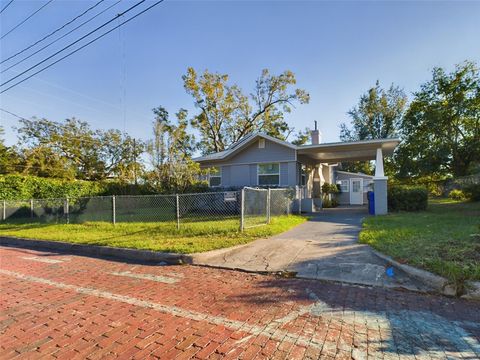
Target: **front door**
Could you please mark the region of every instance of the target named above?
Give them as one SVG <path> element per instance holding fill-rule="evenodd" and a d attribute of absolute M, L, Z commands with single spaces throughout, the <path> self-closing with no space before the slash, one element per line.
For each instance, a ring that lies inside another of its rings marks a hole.
<path fill-rule="evenodd" d="M 361 178 L 353 178 L 351 179 L 350 180 L 350 204 L 353 205 L 363 205 L 363 179 Z"/>

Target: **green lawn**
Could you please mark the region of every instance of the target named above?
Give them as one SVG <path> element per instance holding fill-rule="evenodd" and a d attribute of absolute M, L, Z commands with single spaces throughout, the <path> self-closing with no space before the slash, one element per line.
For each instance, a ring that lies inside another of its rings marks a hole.
<path fill-rule="evenodd" d="M 10 236 L 77 243 L 151 250 L 166 252 L 189 253 L 200 252 L 248 243 L 258 238 L 265 237 L 280 233 L 304 222 L 306 218 L 296 215 L 273 217 L 270 225 L 246 229 L 243 233 L 239 231 L 239 217 L 230 220 L 194 222 L 182 224 L 180 230 L 176 230 L 176 222 L 149 222 L 117 223 L 115 226 L 106 222 L 89 222 L 81 224 L 56 224 L 34 223 L 0 224 L 0 236 Z"/>
<path fill-rule="evenodd" d="M 370 245 L 379 251 L 391 256 L 400 262 L 411 264 L 438 274 L 445 277 L 458 284 L 462 284 L 466 280 L 480 280 L 480 202 L 457 202 L 449 200 L 430 200 L 427 211 L 393 213 L 385 216 L 369 217 L 364 221 L 363 229 L 360 235 L 360 241 Z"/>

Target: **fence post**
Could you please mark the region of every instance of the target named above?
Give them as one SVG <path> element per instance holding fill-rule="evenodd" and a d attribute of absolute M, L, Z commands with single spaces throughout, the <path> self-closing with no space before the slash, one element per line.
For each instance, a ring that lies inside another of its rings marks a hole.
<path fill-rule="evenodd" d="M 114 226 L 116 223 L 116 200 L 115 195 L 112 195 L 112 222 Z"/>
<path fill-rule="evenodd" d="M 32 219 L 34 216 L 34 200 L 32 199 L 30 199 L 30 203 L 31 217 Z"/>
<path fill-rule="evenodd" d="M 291 202 L 289 198 L 288 193 L 286 195 L 286 213 L 288 217 L 290 214 L 290 208 Z"/>
<path fill-rule="evenodd" d="M 180 211 L 179 200 L 179 196 L 180 195 L 176 194 L 176 213 L 177 229 L 178 231 L 180 228 Z"/>
<path fill-rule="evenodd" d="M 64 212 L 65 210 L 66 219 L 66 223 L 69 224 L 69 198 L 66 198 L 65 204 L 65 208 Z"/>
<path fill-rule="evenodd" d="M 299 199 L 298 208 L 298 214 L 301 215 L 302 209 L 301 210 L 302 199 L 303 195 L 301 190 L 300 192 L 300 195 L 298 201 Z"/>
<path fill-rule="evenodd" d="M 2 220 L 5 221 L 6 219 L 6 202 L 7 201 L 3 200 L 3 205 L 2 216 Z"/>
<path fill-rule="evenodd" d="M 243 232 L 244 230 L 244 210 L 245 192 L 243 187 L 240 194 L 240 231 Z"/>
<path fill-rule="evenodd" d="M 268 188 L 267 193 L 267 224 L 270 224 L 271 218 L 271 190 L 272 189 Z"/>

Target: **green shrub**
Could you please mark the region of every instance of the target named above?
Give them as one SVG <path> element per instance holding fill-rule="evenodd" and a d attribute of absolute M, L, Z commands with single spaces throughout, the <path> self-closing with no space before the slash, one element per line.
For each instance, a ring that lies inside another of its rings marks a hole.
<path fill-rule="evenodd" d="M 466 196 L 464 192 L 462 190 L 454 189 L 455 190 L 451 190 L 448 196 L 450 199 L 454 200 L 463 201 L 461 200 L 466 200 Z"/>
<path fill-rule="evenodd" d="M 428 192 L 425 187 L 417 186 L 409 186 L 396 185 L 388 187 L 388 206 L 390 211 L 413 211 L 426 210 L 428 203 Z"/>
<path fill-rule="evenodd" d="M 472 201 L 480 201 L 480 184 L 472 184 L 465 186 L 463 189 L 463 191 L 466 197 L 467 198 Z"/>

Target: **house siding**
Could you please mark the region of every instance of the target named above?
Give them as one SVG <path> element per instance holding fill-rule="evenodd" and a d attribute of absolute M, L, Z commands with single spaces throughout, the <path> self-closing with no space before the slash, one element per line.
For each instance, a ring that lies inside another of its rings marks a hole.
<path fill-rule="evenodd" d="M 251 186 L 256 186 L 258 182 L 257 175 L 258 170 L 257 168 L 257 164 L 250 164 L 249 166 L 249 170 L 250 182 L 247 184 Z"/>
<path fill-rule="evenodd" d="M 298 177 L 298 164 L 296 161 L 296 150 L 265 139 L 265 148 L 258 148 L 258 141 L 239 151 L 239 153 L 223 161 L 207 163 L 201 165 L 202 168 L 217 167 L 221 167 L 222 175 L 222 187 L 231 187 L 254 186 L 258 186 L 257 171 L 257 166 L 261 163 L 280 163 L 280 186 L 293 186 L 297 185 Z"/>
<path fill-rule="evenodd" d="M 256 141 L 251 144 L 226 160 L 222 163 L 227 163 L 232 165 L 237 164 L 269 162 L 296 161 L 296 150 L 265 139 L 265 148 L 258 148 L 258 141 Z"/>

